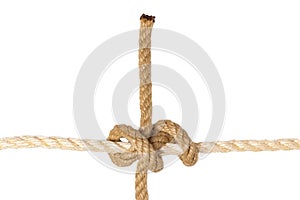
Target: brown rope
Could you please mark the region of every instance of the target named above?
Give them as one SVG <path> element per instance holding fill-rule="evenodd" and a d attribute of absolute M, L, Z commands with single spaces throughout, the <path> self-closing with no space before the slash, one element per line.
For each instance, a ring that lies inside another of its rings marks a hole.
<path fill-rule="evenodd" d="M 151 34 L 153 25 L 155 20 L 155 16 L 150 16 L 143 14 L 140 19 L 139 52 L 139 66 L 140 88 L 140 109 L 141 113 L 140 126 L 140 130 L 135 130 L 131 127 L 126 125 L 116 125 L 111 131 L 108 138 L 108 141 L 119 142 L 121 138 L 126 138 L 131 145 L 130 152 L 109 154 L 112 160 L 117 166 L 126 166 L 131 165 L 134 161 L 139 160 L 136 172 L 135 179 L 136 200 L 148 200 L 147 181 L 147 176 L 148 170 L 157 172 L 163 169 L 163 160 L 157 151 L 168 143 L 175 143 L 180 147 L 183 153 L 179 157 L 187 167 L 193 165 L 198 161 L 198 149 L 196 144 L 192 142 L 187 133 L 177 124 L 168 120 L 162 120 L 153 125 L 152 124 L 152 94 L 151 71 Z"/>
<path fill-rule="evenodd" d="M 155 21 L 155 16 L 148 16 L 144 14 L 140 18 L 140 24 L 139 47 L 139 66 L 140 88 L 140 108 L 141 114 L 140 123 L 140 127 L 144 130 L 142 134 L 146 137 L 150 136 L 150 130 L 152 122 L 152 93 L 151 70 L 151 34 L 153 25 Z M 148 200 L 147 181 L 147 162 L 145 162 L 148 158 L 145 153 L 143 157 L 137 165 L 137 171 L 135 177 L 135 181 L 136 197 L 137 200 Z"/>
<path fill-rule="evenodd" d="M 153 25 L 155 20 L 155 16 L 148 16 L 144 14 L 140 18 L 140 24 L 139 47 L 139 66 L 140 88 L 140 108 L 141 114 L 140 123 L 140 127 L 144 129 L 152 125 L 152 93 L 151 70 L 151 34 Z"/>
<path fill-rule="evenodd" d="M 146 131 L 142 132 L 147 137 L 151 136 L 149 130 L 152 123 L 152 93 L 151 70 L 151 36 L 152 28 L 156 17 L 148 16 L 143 14 L 140 18 L 140 25 L 139 48 L 139 65 L 140 87 L 140 108 L 141 114 L 140 123 L 140 127 Z M 136 200 L 148 200 L 147 181 L 147 171 L 146 162 L 141 162 L 148 158 L 144 156 L 138 164 L 137 168 L 135 184 L 136 192 Z"/>
<path fill-rule="evenodd" d="M 168 143 L 175 143 L 180 147 L 183 153 L 179 157 L 187 167 L 193 165 L 198 161 L 198 149 L 196 144 L 192 142 L 187 133 L 177 124 L 168 120 L 162 120 L 153 125 L 152 124 L 152 94 L 151 71 L 151 33 L 155 18 L 154 16 L 148 16 L 143 14 L 140 19 L 139 52 L 139 66 L 140 88 L 140 107 L 141 113 L 140 126 L 140 130 L 135 130 L 129 126 L 123 125 L 116 125 L 111 131 L 108 138 L 108 141 L 119 142 L 121 138 L 126 138 L 131 144 L 131 152 L 110 154 L 112 161 L 119 166 L 126 166 L 131 165 L 134 161 L 139 160 L 137 167 L 135 179 L 136 199 L 139 200 L 148 200 L 147 181 L 147 176 L 148 170 L 156 172 L 163 169 L 163 160 L 157 151 Z"/>

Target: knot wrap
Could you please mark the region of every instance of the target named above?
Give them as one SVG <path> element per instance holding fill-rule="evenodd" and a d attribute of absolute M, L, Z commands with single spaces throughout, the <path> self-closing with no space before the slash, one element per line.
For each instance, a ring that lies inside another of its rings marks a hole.
<path fill-rule="evenodd" d="M 136 130 L 129 126 L 125 125 L 116 125 L 110 132 L 108 140 L 116 142 L 122 138 L 126 138 L 131 145 L 129 152 L 110 154 L 109 155 L 111 159 L 114 164 L 121 167 L 130 165 L 137 160 L 140 160 L 138 165 L 143 165 L 146 170 L 150 170 L 154 172 L 160 171 L 163 167 L 163 161 L 161 157 L 151 144 L 148 139 L 144 136 L 140 130 Z M 138 167 L 138 172 L 140 168 L 142 167 Z"/>
<path fill-rule="evenodd" d="M 110 157 L 113 163 L 120 167 L 125 166 L 129 166 L 135 161 L 139 160 L 137 171 L 149 170 L 157 172 L 163 169 L 163 161 L 161 156 L 159 150 L 168 143 L 176 144 L 182 149 L 182 153 L 179 157 L 186 166 L 191 166 L 197 163 L 199 150 L 189 137 L 185 130 L 183 129 L 177 124 L 169 120 L 160 120 L 152 126 L 149 138 L 145 137 L 142 129 L 136 130 L 129 126 L 125 125 L 116 125 L 110 132 L 108 139 L 110 141 L 116 142 L 120 142 L 122 137 L 123 138 L 127 139 L 131 146 L 128 152 L 120 153 L 109 154 Z"/>
<path fill-rule="evenodd" d="M 183 153 L 179 156 L 179 157 L 183 163 L 187 166 L 193 166 L 198 160 L 198 156 L 199 150 L 197 147 L 196 143 L 193 142 L 188 135 L 187 132 L 176 123 L 171 121 L 172 120 L 159 120 L 153 127 L 153 131 L 152 129 L 153 135 L 149 139 L 150 142 L 156 150 L 161 148 L 167 144 L 167 143 L 171 143 L 176 144 L 181 148 Z"/>

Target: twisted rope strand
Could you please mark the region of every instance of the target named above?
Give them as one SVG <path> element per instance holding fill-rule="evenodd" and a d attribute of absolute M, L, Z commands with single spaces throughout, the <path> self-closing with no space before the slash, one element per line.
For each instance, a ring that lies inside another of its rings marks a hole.
<path fill-rule="evenodd" d="M 152 123 L 152 93 L 151 70 L 151 38 L 152 28 L 155 20 L 155 16 L 150 16 L 143 14 L 140 18 L 140 22 L 139 45 L 139 52 L 138 56 L 139 60 L 139 66 L 140 88 L 140 109 L 141 113 L 140 124 L 141 128 L 149 127 Z"/>
<path fill-rule="evenodd" d="M 152 122 L 152 93 L 151 70 L 151 38 L 152 28 L 155 20 L 155 16 L 150 16 L 143 14 L 140 18 L 140 23 L 139 46 L 139 56 L 138 54 L 139 62 L 140 89 L 140 109 L 141 113 L 140 124 L 141 129 L 145 130 L 142 134 L 146 137 L 150 137 L 151 131 L 150 133 Z M 136 200 L 148 200 L 147 179 L 148 164 L 146 155 L 138 162 L 136 175 L 135 176 L 135 180 Z"/>
<path fill-rule="evenodd" d="M 28 136 L 20 136 L 12 137 L 0 138 L 0 150 L 9 149 L 34 148 L 57 149 L 63 150 L 82 151 L 107 152 L 108 153 L 123 153 L 130 152 L 129 150 L 132 144 L 125 142 L 116 142 L 97 140 L 88 140 L 72 138 L 53 137 L 35 136 Z M 278 139 L 276 140 L 233 140 L 227 141 L 207 142 L 203 142 L 195 143 L 200 153 L 218 153 L 241 152 L 252 151 L 250 152 L 271 151 L 281 151 L 300 150 L 300 139 Z M 175 144 L 170 143 L 161 148 L 159 152 L 162 155 L 180 155 L 184 152 Z"/>

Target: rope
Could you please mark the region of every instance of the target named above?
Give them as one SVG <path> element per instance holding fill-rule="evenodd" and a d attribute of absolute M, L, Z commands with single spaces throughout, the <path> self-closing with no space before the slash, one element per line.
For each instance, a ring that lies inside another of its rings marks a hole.
<path fill-rule="evenodd" d="M 148 16 L 144 14 L 140 17 L 140 24 L 139 47 L 139 66 L 140 88 L 140 110 L 141 112 L 140 125 L 142 128 L 146 128 L 152 124 L 152 93 L 151 70 L 151 34 L 153 25 L 155 20 L 155 16 Z"/>
<path fill-rule="evenodd" d="M 115 142 L 99 140 L 94 140 L 71 138 L 53 137 L 37 136 L 33 136 L 27 135 L 25 136 L 20 136 L 0 138 L 0 150 L 11 149 L 37 148 L 66 150 L 75 151 L 91 151 L 96 152 L 119 153 L 130 153 L 131 144 L 126 142 Z M 199 153 L 218 153 L 241 152 L 245 152 L 250 151 L 250 152 L 273 151 L 281 151 L 300 150 L 300 139 L 279 139 L 275 140 L 232 140 L 228 141 L 206 142 L 195 143 Z M 162 156 L 167 155 L 181 155 L 183 152 L 177 144 L 168 143 L 164 146 L 157 152 Z"/>
<path fill-rule="evenodd" d="M 237 140 L 214 142 L 206 142 L 194 143 L 189 137 L 186 131 L 177 124 L 169 120 L 161 120 L 152 125 L 152 94 L 151 71 L 151 34 L 153 25 L 155 20 L 155 16 L 148 16 L 143 14 L 140 19 L 139 52 L 140 101 L 141 118 L 139 131 L 129 126 L 123 124 L 117 125 L 111 130 L 107 141 L 91 140 L 84 140 L 72 138 L 29 136 L 9 137 L 0 139 L 0 150 L 7 149 L 30 148 L 39 148 L 86 151 L 108 152 L 113 163 L 120 167 L 131 165 L 133 162 L 138 161 L 136 173 L 135 189 L 136 191 L 136 200 L 149 200 L 147 188 L 147 176 L 148 170 L 155 172 L 162 170 L 164 166 L 162 155 L 178 155 L 184 165 L 189 166 L 196 164 L 199 153 L 221 152 L 225 153 L 235 151 L 239 152 L 248 151 L 266 151 L 289 150 L 300 150 L 300 139 L 260 140 Z M 126 138 L 129 142 L 121 142 L 121 138 Z"/>
<path fill-rule="evenodd" d="M 141 155 L 142 155 L 138 162 L 137 169 L 135 177 L 136 200 L 148 200 L 147 181 L 147 173 L 148 169 L 151 169 L 151 164 L 150 159 L 154 157 L 158 159 L 158 157 L 152 155 L 154 150 L 147 140 L 151 133 L 150 131 L 152 123 L 152 93 L 151 70 L 151 34 L 153 25 L 155 20 L 155 16 L 150 16 L 143 14 L 140 18 L 140 23 L 139 46 L 139 66 L 140 88 L 140 112 L 141 110 L 140 126 L 142 131 L 138 132 L 135 136 L 143 137 L 143 140 L 138 140 L 135 142 L 141 142 L 142 146 L 146 145 L 147 149 L 142 148 Z M 156 160 L 158 162 L 162 165 L 162 159 L 159 157 L 160 161 Z"/>

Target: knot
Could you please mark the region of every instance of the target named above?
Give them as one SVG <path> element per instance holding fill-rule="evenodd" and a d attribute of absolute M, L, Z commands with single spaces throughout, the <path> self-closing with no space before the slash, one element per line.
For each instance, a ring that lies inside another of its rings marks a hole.
<path fill-rule="evenodd" d="M 163 169 L 163 161 L 161 156 L 159 150 L 168 143 L 176 144 L 182 149 L 182 153 L 179 157 L 186 166 L 191 166 L 195 164 L 198 159 L 198 155 L 199 151 L 195 143 L 193 143 L 184 129 L 183 129 L 177 124 L 169 120 L 160 120 L 152 126 L 136 130 L 129 126 L 125 125 L 116 125 L 110 132 L 108 139 L 110 141 L 116 142 L 120 142 L 122 137 L 123 138 L 127 139 L 131 146 L 127 152 L 121 153 L 110 153 L 109 155 L 113 163 L 120 167 L 124 166 L 128 166 L 139 159 L 138 167 L 138 171 L 145 171 L 150 170 L 154 172 L 157 172 Z"/>

